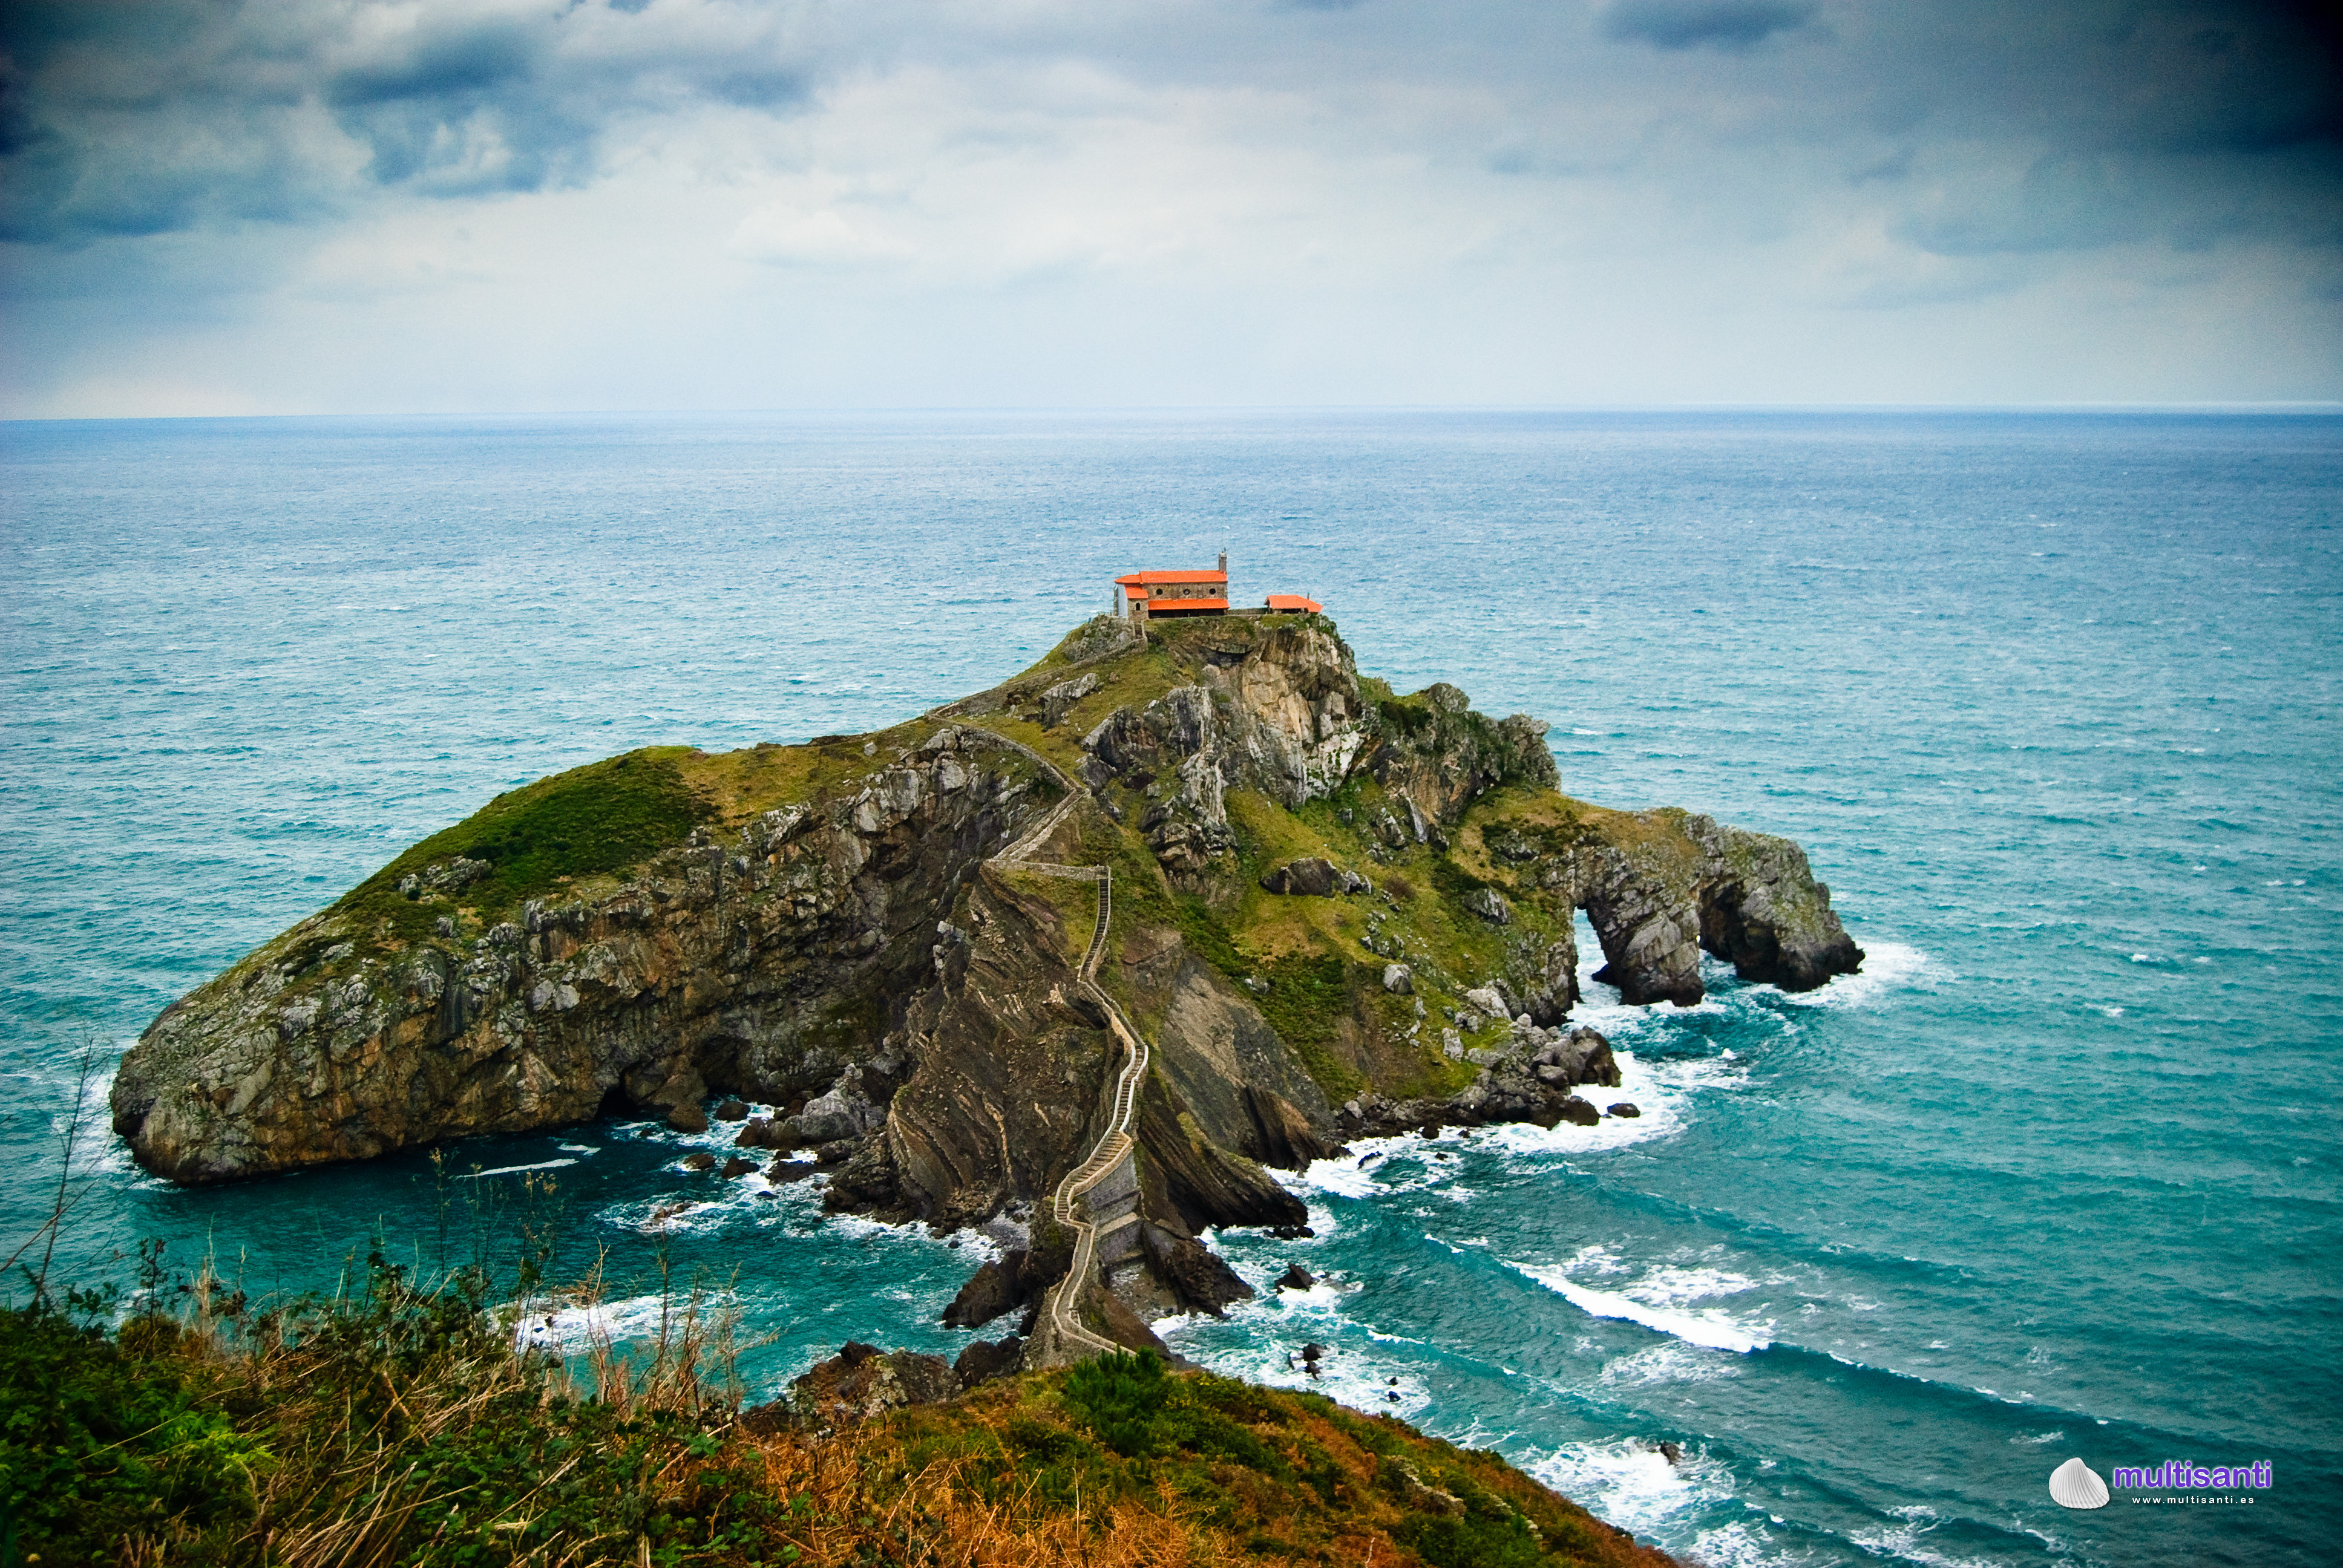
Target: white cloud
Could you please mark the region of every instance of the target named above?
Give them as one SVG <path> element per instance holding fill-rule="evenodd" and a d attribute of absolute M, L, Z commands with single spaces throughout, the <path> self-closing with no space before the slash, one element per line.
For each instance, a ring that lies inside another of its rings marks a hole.
<path fill-rule="evenodd" d="M 659 0 L 640 8 L 319 0 L 194 15 L 229 22 L 99 37 L 67 6 L 9 39 L 19 115 L 0 128 L 10 228 L 5 407 L 17 413 L 105 411 L 107 387 L 186 387 L 267 408 L 760 407 L 828 404 L 1767 400 L 2334 396 L 2343 389 L 2337 90 L 2284 56 L 2276 28 L 2227 0 L 2070 4 L 1998 21 L 1956 4 L 1526 4 L 1460 10 L 1391 1 L 1327 11 L 1214 0 L 967 5 Z"/>

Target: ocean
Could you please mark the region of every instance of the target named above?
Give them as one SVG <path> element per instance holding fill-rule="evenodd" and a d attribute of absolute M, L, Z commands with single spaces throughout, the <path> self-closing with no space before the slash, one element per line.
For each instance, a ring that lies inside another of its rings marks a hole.
<path fill-rule="evenodd" d="M 47 1214 L 82 1054 L 88 1170 L 51 1265 L 53 1278 L 130 1286 L 142 1239 L 264 1294 L 328 1287 L 372 1247 L 427 1271 L 558 1224 L 558 1272 L 599 1266 L 619 1333 L 693 1286 L 739 1302 L 753 1398 L 851 1338 L 953 1352 L 937 1313 L 990 1244 L 821 1216 L 811 1193 L 732 1197 L 660 1225 L 690 1140 L 643 1124 L 597 1124 L 196 1192 L 144 1179 L 103 1122 L 111 1064 L 163 1006 L 432 831 L 514 784 L 645 743 L 726 748 L 881 726 L 1006 678 L 1106 604 L 1115 573 L 1230 558 L 1238 597 L 1296 590 L 1323 600 L 1368 671 L 1405 690 L 1451 679 L 1485 711 L 1545 719 L 1566 791 L 1618 808 L 1676 804 L 1801 841 L 1867 958 L 1862 973 L 1796 997 L 1713 970 L 1700 1007 L 1631 1009 L 1592 982 L 1580 1013 L 1622 1049 L 1639 1121 L 1366 1144 L 1296 1179 L 1317 1238 L 1218 1237 L 1260 1300 L 1163 1331 L 1178 1352 L 1221 1371 L 1324 1392 L 1506 1456 L 1637 1535 L 1710 1564 L 2328 1563 L 2343 1543 L 2338 1075 L 2343 417 L 2251 412 L 1294 412 L 211 420 L 0 425 L 5 700 L 0 700 L 0 1255 Z M 2224 1502 L 2056 1505 L 2048 1474 L 2077 1455 L 2093 1468 L 2270 1462 L 2273 1485 Z M 1290 1261 L 1320 1279 L 1306 1294 L 1271 1288 Z M 1305 1340 L 1330 1349 L 1321 1379 L 1289 1359 Z"/>

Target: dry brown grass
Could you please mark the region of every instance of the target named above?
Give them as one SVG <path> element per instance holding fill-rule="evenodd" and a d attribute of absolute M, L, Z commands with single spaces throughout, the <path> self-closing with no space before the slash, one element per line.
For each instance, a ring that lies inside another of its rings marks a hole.
<path fill-rule="evenodd" d="M 1195 1521 L 1197 1510 L 1161 1483 L 1153 1496 L 1061 1508 L 1038 1497 L 1034 1479 L 1007 1496 L 989 1501 L 966 1460 L 934 1460 L 907 1477 L 875 1484 L 865 1441 L 789 1436 L 752 1441 L 763 1483 L 773 1494 L 807 1499 L 805 1523 L 784 1528 L 776 1543 L 794 1547 L 808 1568 L 883 1560 L 954 1568 L 1158 1568 L 1248 1560 L 1241 1546 Z"/>

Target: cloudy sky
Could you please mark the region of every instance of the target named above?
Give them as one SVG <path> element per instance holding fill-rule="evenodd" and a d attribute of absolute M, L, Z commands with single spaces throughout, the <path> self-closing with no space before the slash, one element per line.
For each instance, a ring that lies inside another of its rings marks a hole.
<path fill-rule="evenodd" d="M 10 0 L 0 35 L 0 416 L 984 406 L 2247 401 L 2343 398 L 2343 85 L 2323 8 L 2226 0 Z"/>

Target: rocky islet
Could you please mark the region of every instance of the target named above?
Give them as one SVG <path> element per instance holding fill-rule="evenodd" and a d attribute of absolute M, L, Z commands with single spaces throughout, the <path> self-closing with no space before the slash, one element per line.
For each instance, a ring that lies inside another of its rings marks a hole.
<path fill-rule="evenodd" d="M 1091 888 L 996 859 L 1063 803 L 1041 859 L 1112 870 L 1112 909 L 1097 982 L 1148 1040 L 1151 1058 L 1133 1111 L 1127 1189 L 1091 1194 L 1121 1219 L 1099 1280 L 1075 1282 L 1093 1329 L 1122 1343 L 1149 1343 L 1148 1316 L 1222 1309 L 1251 1292 L 1198 1238 L 1213 1226 L 1298 1230 L 1307 1214 L 1269 1172 L 1337 1153 L 1343 1139 L 1505 1121 L 1594 1121 L 1604 1113 L 1578 1090 L 1621 1082 L 1606 1040 L 1566 1021 L 1577 997 L 1572 911 L 1585 910 L 1625 1001 L 1697 1001 L 1702 951 L 1787 990 L 1814 987 L 1861 961 L 1796 845 L 1676 809 L 1616 812 L 1564 797 L 1535 720 L 1483 717 L 1451 685 L 1404 697 L 1357 674 L 1352 652 L 1322 618 L 1171 623 L 1142 635 L 1101 617 L 1012 681 L 883 732 L 714 756 L 672 749 L 633 754 L 528 787 L 429 840 L 164 1011 L 126 1059 L 112 1092 L 115 1124 L 146 1168 L 182 1183 L 242 1179 L 461 1137 L 649 1113 L 691 1131 L 739 1127 L 729 1175 L 769 1155 L 775 1181 L 824 1172 L 826 1206 L 950 1230 L 982 1224 L 1016 1244 L 969 1282 L 950 1319 L 970 1329 L 1016 1312 L 1028 1332 L 1070 1250 L 1044 1201 L 1097 1140 L 1119 1060 L 1109 1020 L 1079 980 L 1095 916 Z"/>

